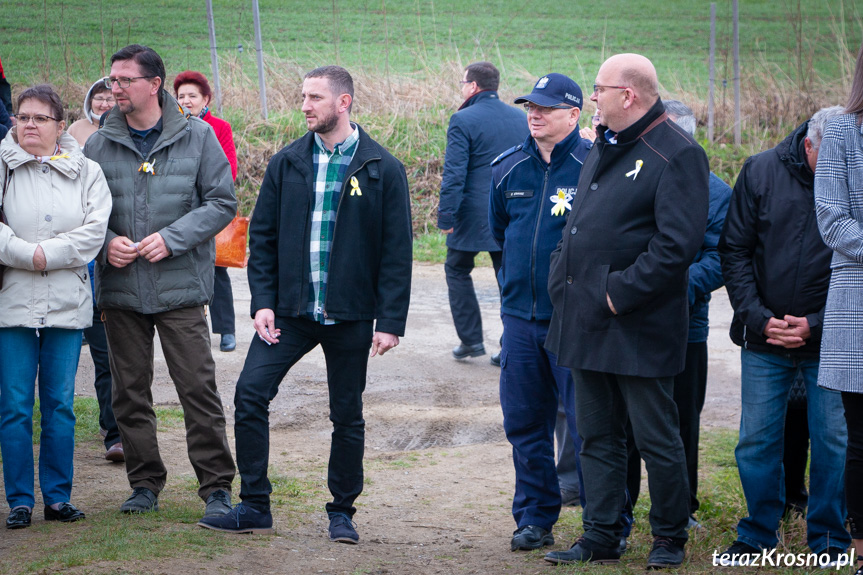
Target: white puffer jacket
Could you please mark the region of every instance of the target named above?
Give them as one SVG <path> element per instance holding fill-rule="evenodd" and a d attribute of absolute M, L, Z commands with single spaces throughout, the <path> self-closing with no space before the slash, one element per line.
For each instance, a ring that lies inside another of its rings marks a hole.
<path fill-rule="evenodd" d="M 10 266 L 5 270 L 0 297 L 0 327 L 55 328 L 80 329 L 90 326 L 92 321 L 92 297 L 87 265 L 97 255 L 103 244 L 111 208 L 111 195 L 100 165 L 84 157 L 75 139 L 64 132 L 60 140 L 60 153 L 42 164 L 19 146 L 12 131 L 0 144 L 0 194 L 8 174 L 9 184 L 3 202 L 8 225 L 0 224 L 0 263 Z M 40 244 L 48 264 L 44 271 L 35 271 L 32 258 Z"/>

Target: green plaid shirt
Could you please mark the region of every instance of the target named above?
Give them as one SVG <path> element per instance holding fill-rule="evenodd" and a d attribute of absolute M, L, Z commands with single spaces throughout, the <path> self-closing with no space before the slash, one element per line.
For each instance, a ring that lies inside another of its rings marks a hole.
<path fill-rule="evenodd" d="M 331 325 L 338 322 L 325 316 L 324 306 L 326 294 L 328 270 L 337 210 L 341 191 L 348 167 L 356 150 L 360 132 L 352 123 L 353 133 L 343 142 L 334 146 L 333 152 L 328 151 L 319 135 L 315 133 L 313 159 L 315 174 L 315 203 L 313 211 L 310 244 L 309 296 L 306 314 L 308 318 L 325 325 Z"/>

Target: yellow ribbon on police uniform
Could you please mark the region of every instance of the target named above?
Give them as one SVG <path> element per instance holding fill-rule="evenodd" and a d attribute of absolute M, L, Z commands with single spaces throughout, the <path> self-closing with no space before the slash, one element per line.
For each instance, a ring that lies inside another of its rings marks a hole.
<path fill-rule="evenodd" d="M 358 181 L 356 177 L 352 176 L 350 180 L 351 189 L 350 194 L 352 196 L 356 195 L 361 196 L 362 192 L 359 187 Z"/>
<path fill-rule="evenodd" d="M 559 189 L 556 195 L 551 196 L 550 199 L 554 204 L 550 211 L 553 216 L 560 216 L 564 214 L 567 209 L 571 211 L 572 207 L 570 201 L 572 196 Z"/>

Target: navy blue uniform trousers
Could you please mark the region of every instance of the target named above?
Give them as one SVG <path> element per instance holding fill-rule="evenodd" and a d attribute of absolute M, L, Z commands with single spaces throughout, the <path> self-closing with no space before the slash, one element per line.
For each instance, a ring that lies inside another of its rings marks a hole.
<path fill-rule="evenodd" d="M 504 328 L 501 358 L 500 397 L 506 436 L 512 446 L 516 480 L 512 512 L 518 528 L 534 525 L 551 530 L 560 515 L 561 497 L 555 462 L 554 433 L 558 402 L 563 401 L 571 436 L 578 437 L 575 414 L 574 384 L 569 369 L 557 366 L 556 356 L 544 348 L 549 321 L 526 320 L 502 313 Z"/>

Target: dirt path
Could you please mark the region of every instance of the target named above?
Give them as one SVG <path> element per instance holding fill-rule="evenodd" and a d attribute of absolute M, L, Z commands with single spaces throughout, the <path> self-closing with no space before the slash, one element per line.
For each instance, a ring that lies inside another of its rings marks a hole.
<path fill-rule="evenodd" d="M 490 365 L 487 356 L 457 363 L 449 354 L 457 338 L 449 315 L 443 266 L 416 264 L 407 336 L 393 353 L 371 360 L 365 399 L 366 437 L 366 489 L 358 501 L 357 522 L 362 544 L 356 547 L 329 543 L 326 539 L 325 478 L 331 426 L 328 420 L 324 357 L 318 349 L 309 354 L 287 376 L 271 409 L 272 444 L 271 461 L 274 467 L 287 475 L 301 475 L 319 483 L 321 492 L 316 512 L 300 514 L 275 513 L 277 535 L 255 541 L 215 560 L 180 559 L 138 565 L 131 572 L 176 574 L 192 572 L 299 573 L 535 573 L 545 568 L 538 554 L 511 554 L 507 546 L 514 526 L 510 511 L 513 477 L 510 448 L 504 437 L 498 397 L 498 369 Z M 739 420 L 739 354 L 726 335 L 731 312 L 724 290 L 716 293 L 711 308 L 710 366 L 708 392 L 702 422 L 705 427 L 736 427 Z M 74 499 L 85 511 L 115 508 L 129 492 L 122 469 L 104 462 L 95 448 L 77 451 Z M 238 349 L 232 353 L 219 353 L 217 335 L 213 341 L 219 387 L 226 409 L 233 448 L 233 392 L 253 330 L 248 316 L 249 294 L 244 271 L 231 270 L 238 321 Z M 498 315 L 497 290 L 490 267 L 475 272 L 489 351 L 496 350 L 501 328 Z M 194 476 L 186 457 L 182 429 L 170 429 L 160 434 L 160 445 L 171 475 Z M 153 396 L 156 404 L 179 405 L 158 346 Z M 78 395 L 94 396 L 90 354 L 84 349 L 78 380 Z M 11 552 L 27 541 L 27 534 L 0 534 L 0 554 Z M 573 535 L 565 531 L 558 534 L 559 548 Z M 116 572 L 124 567 L 114 565 L 97 572 Z"/>

